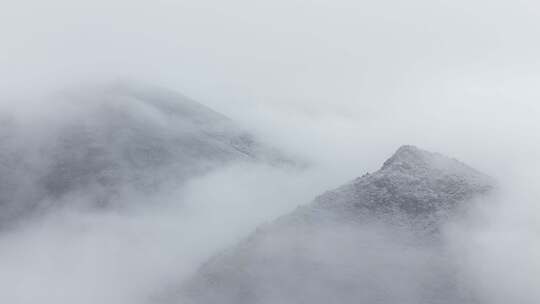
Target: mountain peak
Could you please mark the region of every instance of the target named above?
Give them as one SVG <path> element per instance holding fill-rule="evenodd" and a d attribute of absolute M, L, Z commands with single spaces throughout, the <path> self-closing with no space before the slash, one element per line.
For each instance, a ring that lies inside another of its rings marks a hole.
<path fill-rule="evenodd" d="M 394 153 L 394 157 L 414 156 L 420 157 L 422 154 L 431 153 L 417 147 L 413 145 L 402 145 L 402 146 L 398 148 L 398 150 Z"/>
<path fill-rule="evenodd" d="M 429 164 L 431 159 L 444 157 L 442 155 L 426 151 L 412 145 L 403 145 L 387 160 L 384 163 L 382 169 L 398 166 L 398 167 L 407 168 L 419 166 L 425 166 Z"/>
<path fill-rule="evenodd" d="M 399 148 L 383 165 L 381 169 L 373 173 L 358 178 L 351 182 L 318 197 L 315 202 L 316 208 L 334 211 L 341 215 L 362 221 L 366 216 L 370 217 L 374 214 L 392 218 L 396 215 L 401 216 L 408 216 L 416 222 L 423 222 L 418 218 L 428 218 L 432 221 L 437 222 L 452 213 L 470 199 L 478 195 L 488 192 L 496 184 L 491 178 L 480 172 L 457 160 L 438 153 L 429 152 L 413 146 L 406 145 Z"/>
<path fill-rule="evenodd" d="M 447 175 L 458 176 L 470 181 L 477 180 L 482 180 L 487 183 L 493 183 L 490 178 L 464 163 L 456 159 L 437 153 L 427 151 L 411 145 L 404 145 L 399 148 L 390 158 L 385 161 L 380 171 L 381 173 L 398 172 L 416 176 L 421 175 L 426 175 L 428 171 L 434 173 L 439 172 L 426 177 L 433 177 L 440 174 Z"/>
<path fill-rule="evenodd" d="M 449 263 L 443 248 L 439 248 L 445 223 L 466 210 L 471 200 L 489 193 L 494 186 L 490 178 L 455 159 L 407 145 L 399 148 L 384 164 L 380 170 L 360 177 L 342 186 L 321 195 L 312 202 L 264 226 L 235 247 L 216 256 L 203 266 L 186 285 L 184 290 L 191 303 L 314 303 L 336 302 L 343 303 L 373 302 L 384 303 L 408 302 L 413 303 L 472 303 L 459 287 L 455 269 L 440 266 Z M 428 274 L 420 283 L 407 290 L 402 289 L 418 271 Z M 412 250 L 429 250 L 429 258 L 421 257 L 421 264 L 408 251 Z M 374 273 L 378 279 L 388 274 L 391 268 L 402 275 L 395 277 L 394 272 L 382 281 L 372 279 Z M 303 283 L 307 277 L 310 284 Z M 362 259 L 368 253 L 370 258 Z"/>

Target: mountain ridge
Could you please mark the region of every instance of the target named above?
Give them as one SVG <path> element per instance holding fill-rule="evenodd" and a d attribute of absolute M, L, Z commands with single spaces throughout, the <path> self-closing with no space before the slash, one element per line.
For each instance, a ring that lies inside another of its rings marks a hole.
<path fill-rule="evenodd" d="M 474 303 L 475 299 L 461 289 L 448 253 L 440 244 L 442 226 L 461 208 L 466 208 L 469 201 L 489 193 L 494 188 L 493 179 L 456 160 L 411 146 L 403 146 L 396 151 L 377 172 L 365 175 L 317 197 L 312 203 L 298 207 L 295 211 L 261 227 L 237 245 L 211 258 L 183 287 L 188 303 L 202 304 L 219 303 L 327 303 L 341 297 L 340 303 L 394 303 L 398 301 L 409 303 Z M 384 286 L 391 283 L 370 278 L 363 271 L 350 269 L 369 269 L 375 277 L 382 276 L 381 280 L 392 280 L 395 271 L 427 277 L 410 286 L 405 276 L 397 280 L 406 287 Z M 418 260 L 414 257 L 400 256 L 400 250 L 420 252 L 427 260 Z M 363 261 L 354 257 L 363 255 L 371 256 Z M 352 289 L 343 290 L 344 286 L 356 286 Z M 379 247 L 388 248 L 380 252 Z"/>
<path fill-rule="evenodd" d="M 0 138 L 0 178 L 6 186 L 0 188 L 0 224 L 28 214 L 40 214 L 58 206 L 73 205 L 80 200 L 85 207 L 102 209 L 112 205 L 126 192 L 137 192 L 144 198 L 163 187 L 178 188 L 188 179 L 205 174 L 234 161 L 278 163 L 292 162 L 282 153 L 258 142 L 252 134 L 227 117 L 193 100 L 173 91 L 148 85 L 118 83 L 109 85 L 63 92 L 49 101 L 50 105 L 37 115 L 22 116 L 17 119 L 7 119 Z"/>

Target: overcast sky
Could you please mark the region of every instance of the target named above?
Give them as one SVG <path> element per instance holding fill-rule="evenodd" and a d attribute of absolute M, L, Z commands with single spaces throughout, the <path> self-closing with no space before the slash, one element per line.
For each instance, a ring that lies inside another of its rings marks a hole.
<path fill-rule="evenodd" d="M 61 0 L 39 1 L 3 1 L 0 16 L 1 57 L 0 62 L 1 89 L 7 102 L 88 83 L 128 79 L 147 82 L 175 89 L 243 122 L 275 143 L 291 148 L 303 148 L 306 143 L 299 144 L 297 138 L 301 137 L 310 144 L 334 148 L 315 151 L 313 157 L 327 160 L 335 158 L 335 149 L 348 161 L 358 160 L 363 155 L 377 155 L 380 149 L 386 155 L 365 157 L 374 167 L 400 144 L 410 143 L 452 154 L 489 168 L 515 155 L 537 152 L 536 134 L 540 129 L 536 118 L 540 113 L 539 98 L 540 6 L 534 1 L 429 1 L 425 0 L 405 1 L 392 0 L 372 1 L 327 0 L 223 1 L 129 1 L 121 0 L 71 1 Z M 492 159 L 486 160 L 488 149 Z"/>

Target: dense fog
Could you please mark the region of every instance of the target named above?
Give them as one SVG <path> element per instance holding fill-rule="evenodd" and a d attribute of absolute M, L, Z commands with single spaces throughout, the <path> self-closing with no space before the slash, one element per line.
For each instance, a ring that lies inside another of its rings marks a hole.
<path fill-rule="evenodd" d="M 279 257 L 297 237 L 307 242 L 306 255 L 326 265 L 322 272 L 330 279 L 347 275 L 343 265 L 358 265 L 358 272 L 370 273 L 356 281 L 380 288 L 391 286 L 393 303 L 422 303 L 422 284 L 437 282 L 437 269 L 451 272 L 457 289 L 481 303 L 539 303 L 540 297 L 540 212 L 539 201 L 540 110 L 539 55 L 540 5 L 532 1 L 354 1 L 342 0 L 212 1 L 101 1 L 5 1 L 0 12 L 0 77 L 0 301 L 7 303 L 183 303 L 182 287 L 210 258 L 241 243 L 246 237 L 326 192 L 377 169 L 404 143 L 457 158 L 497 181 L 493 193 L 469 202 L 461 215 L 444 223 L 437 244 L 417 244 L 412 236 L 365 223 L 360 228 L 341 225 L 326 227 L 316 239 L 302 233 L 285 240 L 272 240 L 266 251 Z M 320 284 L 291 277 L 292 283 L 315 288 Z M 391 260 L 390 272 L 377 272 L 377 268 Z M 322 302 L 331 302 L 335 295 L 318 296 Z"/>

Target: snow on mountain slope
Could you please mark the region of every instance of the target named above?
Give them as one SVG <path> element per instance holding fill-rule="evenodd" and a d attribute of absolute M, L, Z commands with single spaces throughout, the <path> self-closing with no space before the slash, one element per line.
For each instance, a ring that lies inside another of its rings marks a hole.
<path fill-rule="evenodd" d="M 365 175 L 339 188 L 319 196 L 313 203 L 300 207 L 296 211 L 260 228 L 247 239 L 235 247 L 216 256 L 205 264 L 185 285 L 182 292 L 182 301 L 199 304 L 220 303 L 240 304 L 245 303 L 383 303 L 430 303 L 475 303 L 475 296 L 459 278 L 456 261 L 445 247 L 441 230 L 445 223 L 467 205 L 470 200 L 488 193 L 495 185 L 490 178 L 458 161 L 411 146 L 403 146 L 375 173 Z"/>
<path fill-rule="evenodd" d="M 91 207 L 110 205 L 114 197 L 124 192 L 144 194 L 152 193 L 166 186 L 177 187 L 189 178 L 200 175 L 236 160 L 249 161 L 282 162 L 286 161 L 277 152 L 256 142 L 251 135 L 226 117 L 182 95 L 160 88 L 129 84 L 114 85 L 70 92 L 61 95 L 54 102 L 44 103 L 42 109 L 36 109 L 34 115 L 4 116 L 0 137 L 0 222 L 4 222 L 22 215 L 43 210 L 58 204 L 60 200 L 82 201 Z"/>
<path fill-rule="evenodd" d="M 364 221 L 375 217 L 393 224 L 410 225 L 425 229 L 437 229 L 437 223 L 451 215 L 452 211 L 461 208 L 460 203 L 471 199 L 476 195 L 489 191 L 494 183 L 490 178 L 458 161 L 439 154 L 422 150 L 412 146 L 401 146 L 394 155 L 385 162 L 380 170 L 372 174 L 367 174 L 343 186 L 319 196 L 312 205 L 301 207 L 289 220 L 300 216 L 305 219 L 312 220 L 319 217 L 319 213 L 324 215 L 321 220 L 336 218 L 341 222 L 345 221 Z"/>

